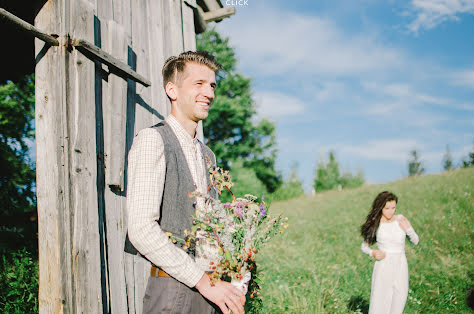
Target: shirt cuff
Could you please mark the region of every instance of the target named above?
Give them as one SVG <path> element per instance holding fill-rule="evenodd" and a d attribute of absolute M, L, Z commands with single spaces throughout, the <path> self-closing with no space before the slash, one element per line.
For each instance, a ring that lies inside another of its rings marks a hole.
<path fill-rule="evenodd" d="M 205 273 L 205 272 L 201 270 L 196 267 L 196 271 L 190 272 L 188 280 L 187 280 L 184 282 L 182 282 L 188 286 L 188 287 L 192 288 L 196 286 L 196 285 Z"/>

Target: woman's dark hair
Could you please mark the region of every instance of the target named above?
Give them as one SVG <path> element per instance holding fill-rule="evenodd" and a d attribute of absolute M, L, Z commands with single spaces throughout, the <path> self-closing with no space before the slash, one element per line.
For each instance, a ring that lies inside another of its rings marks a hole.
<path fill-rule="evenodd" d="M 382 215 L 382 211 L 385 206 L 387 202 L 392 201 L 398 202 L 398 199 L 396 195 L 388 191 L 383 191 L 377 195 L 373 202 L 371 210 L 366 219 L 366 221 L 361 227 L 361 234 L 364 240 L 370 245 L 376 242 L 376 233 L 379 226 Z"/>

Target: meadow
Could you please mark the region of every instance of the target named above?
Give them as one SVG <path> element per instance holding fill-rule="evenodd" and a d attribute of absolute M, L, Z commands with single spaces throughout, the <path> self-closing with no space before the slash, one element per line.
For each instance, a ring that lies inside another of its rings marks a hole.
<path fill-rule="evenodd" d="M 471 218 L 474 208 L 474 167 L 437 174 L 408 178 L 384 184 L 366 185 L 356 189 L 323 192 L 311 197 L 307 196 L 287 201 L 272 203 L 270 213 L 281 213 L 289 218 L 289 226 L 284 233 L 271 241 L 259 255 L 259 269 L 263 274 L 264 283 L 261 295 L 263 302 L 262 313 L 367 313 L 370 296 L 371 278 L 374 260 L 360 251 L 361 240 L 360 226 L 364 221 L 373 200 L 378 193 L 385 190 L 393 191 L 399 198 L 397 212 L 408 218 L 420 237 L 420 242 L 416 247 L 407 240 L 406 253 L 409 266 L 409 281 L 410 289 L 404 313 L 473 313 L 466 303 L 466 297 L 470 288 L 474 287 L 474 263 L 472 245 L 474 226 Z"/>

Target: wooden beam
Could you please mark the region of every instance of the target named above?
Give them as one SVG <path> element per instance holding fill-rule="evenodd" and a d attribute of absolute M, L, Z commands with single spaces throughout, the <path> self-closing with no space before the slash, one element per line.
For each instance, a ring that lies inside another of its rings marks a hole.
<path fill-rule="evenodd" d="M 80 50 L 84 50 L 92 55 L 103 63 L 118 70 L 127 77 L 147 87 L 152 85 L 150 81 L 133 70 L 130 67 L 120 60 L 114 57 L 100 48 L 85 40 L 79 39 L 73 39 L 69 41 L 71 45 L 76 47 Z"/>
<path fill-rule="evenodd" d="M 107 65 L 117 69 L 127 77 L 147 87 L 151 85 L 150 81 L 131 69 L 129 66 L 96 46 L 82 39 L 75 39 L 70 41 L 71 45 L 85 49 L 88 52 Z M 40 30 L 34 26 L 12 14 L 0 7 L 0 17 L 4 18 L 19 28 L 53 46 L 59 46 L 59 41 L 54 37 Z"/>
<path fill-rule="evenodd" d="M 204 21 L 208 23 L 215 21 L 221 20 L 225 18 L 229 17 L 235 14 L 236 10 L 235 11 L 235 7 L 225 7 L 227 8 L 222 8 L 215 10 L 207 12 L 202 13 Z"/>
<path fill-rule="evenodd" d="M 215 0 L 203 0 L 203 1 L 207 7 L 208 11 L 212 11 L 217 10 L 223 7 L 220 2 L 218 2 Z"/>
<path fill-rule="evenodd" d="M 40 30 L 34 26 L 27 22 L 21 19 L 2 8 L 0 8 L 0 16 L 20 29 L 25 31 L 29 34 L 42 40 L 52 46 L 59 46 L 59 41 L 54 37 Z"/>
<path fill-rule="evenodd" d="M 203 18 L 203 14 L 204 12 L 202 8 L 193 1 L 192 0 L 193 4 L 190 4 L 188 1 L 184 0 L 183 3 L 187 6 L 192 9 L 193 13 L 194 26 L 195 34 L 199 34 L 205 32 L 207 28 L 207 25 Z"/>

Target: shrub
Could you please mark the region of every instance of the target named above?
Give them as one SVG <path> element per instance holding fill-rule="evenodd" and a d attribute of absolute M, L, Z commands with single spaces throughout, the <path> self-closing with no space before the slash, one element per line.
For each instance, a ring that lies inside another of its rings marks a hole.
<path fill-rule="evenodd" d="M 32 254 L 25 249 L 22 249 L 15 252 L 7 252 L 2 255 L 0 261 L 0 313 L 33 313 L 38 312 L 38 263 L 37 259 L 32 257 Z"/>

